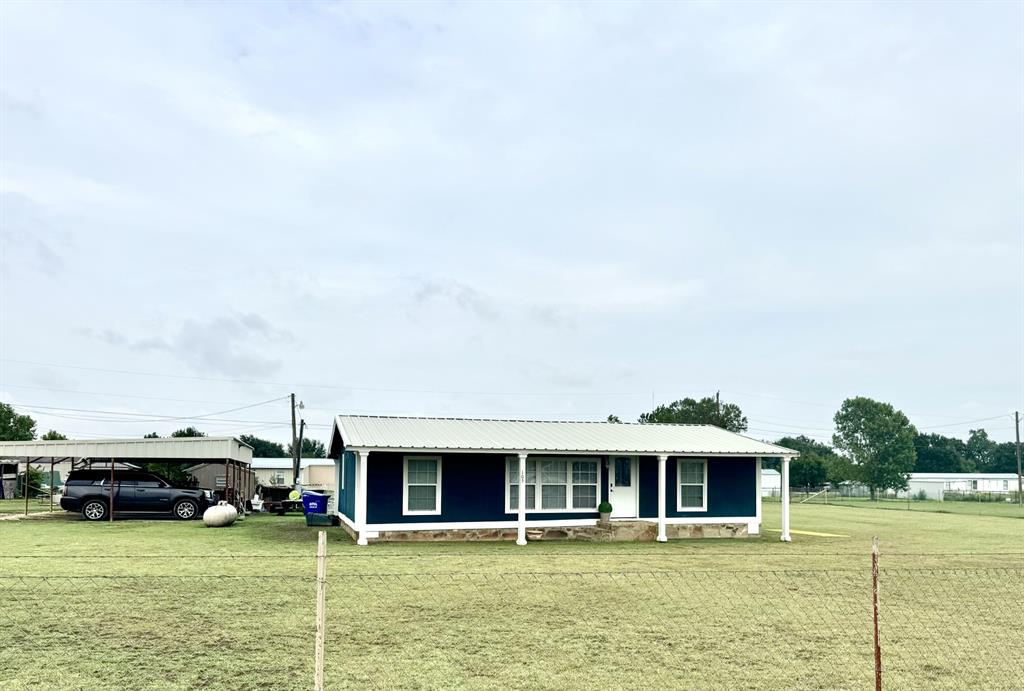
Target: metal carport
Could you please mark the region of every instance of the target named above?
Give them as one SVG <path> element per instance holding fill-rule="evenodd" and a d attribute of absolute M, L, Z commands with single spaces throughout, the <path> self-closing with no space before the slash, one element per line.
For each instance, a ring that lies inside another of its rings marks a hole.
<path fill-rule="evenodd" d="M 56 462 L 71 461 L 73 468 L 90 468 L 97 463 L 110 466 L 111 476 L 111 504 L 109 514 L 110 520 L 114 521 L 113 498 L 114 478 L 118 464 L 146 463 L 171 464 L 200 463 L 225 465 L 225 493 L 227 500 L 237 504 L 239 489 L 243 498 L 249 489 L 237 486 L 241 470 L 251 465 L 253 449 L 235 437 L 174 437 L 164 438 L 90 440 L 49 440 L 0 442 L 0 466 L 5 460 L 25 464 L 25 514 L 29 512 L 29 464 L 50 463 L 52 468 Z"/>

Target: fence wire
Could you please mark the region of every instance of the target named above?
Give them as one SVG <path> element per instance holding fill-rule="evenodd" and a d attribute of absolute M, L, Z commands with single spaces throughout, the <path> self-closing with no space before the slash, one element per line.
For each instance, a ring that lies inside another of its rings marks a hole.
<path fill-rule="evenodd" d="M 870 562 L 862 555 L 793 555 L 785 567 L 756 568 L 756 556 L 705 564 L 689 555 L 620 564 L 621 554 L 601 562 L 610 568 L 581 568 L 570 561 L 456 555 L 451 562 L 403 559 L 398 554 L 327 559 L 326 688 L 428 688 L 451 687 L 560 688 L 793 688 L 866 689 L 874 685 Z M 292 555 L 273 565 L 261 554 L 254 560 L 118 556 L 40 559 L 9 554 L 0 561 L 0 688 L 310 688 L 315 627 L 315 561 Z M 880 627 L 884 686 L 888 688 L 1024 689 L 1024 669 L 1018 652 L 1024 611 L 1024 562 L 1019 555 L 928 555 L 907 555 L 880 570 Z"/>

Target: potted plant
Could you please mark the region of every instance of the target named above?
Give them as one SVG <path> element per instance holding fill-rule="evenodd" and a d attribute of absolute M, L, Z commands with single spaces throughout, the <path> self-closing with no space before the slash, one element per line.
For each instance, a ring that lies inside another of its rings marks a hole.
<path fill-rule="evenodd" d="M 610 515 L 612 511 L 612 506 L 608 501 L 604 501 L 599 504 L 598 508 L 600 520 L 603 523 L 607 523 L 610 519 Z"/>

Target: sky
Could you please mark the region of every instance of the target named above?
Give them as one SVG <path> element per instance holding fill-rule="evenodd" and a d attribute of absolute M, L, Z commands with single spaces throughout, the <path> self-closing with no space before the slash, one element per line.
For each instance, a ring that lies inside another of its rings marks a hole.
<path fill-rule="evenodd" d="M 1012 440 L 1011 411 L 1024 408 L 1024 9 L 1021 3 L 298 3 L 26 3 L 0 2 L 0 399 L 73 438 L 139 436 L 192 424 L 207 432 L 290 439 L 288 393 L 303 401 L 310 436 L 326 440 L 334 414 L 353 413 L 582 420 L 635 419 L 654 405 L 720 393 L 745 411 L 752 436 L 769 440 L 797 433 L 828 441 L 834 413 L 845 398 L 862 395 L 893 403 L 922 430 L 962 436 L 983 426 L 995 440 Z"/>

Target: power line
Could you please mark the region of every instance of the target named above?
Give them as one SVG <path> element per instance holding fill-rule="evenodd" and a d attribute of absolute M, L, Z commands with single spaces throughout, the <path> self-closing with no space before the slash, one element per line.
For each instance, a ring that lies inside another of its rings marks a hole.
<path fill-rule="evenodd" d="M 108 392 L 87 391 L 72 389 L 67 389 L 26 385 L 5 383 L 4 388 L 10 388 L 65 393 L 111 397 L 116 398 L 123 398 L 172 402 L 193 403 L 223 405 L 238 405 L 242 402 L 234 401 L 214 401 L 203 399 L 188 399 L 148 396 Z"/>
<path fill-rule="evenodd" d="M 288 397 L 279 397 L 272 399 L 225 410 L 190 416 L 155 416 L 151 414 L 120 411 L 114 411 L 60 407 L 31 404 L 15 404 L 20 407 L 37 411 L 64 411 L 144 418 L 135 420 L 122 420 L 126 422 L 162 422 L 192 420 L 203 420 L 214 416 L 252 408 L 283 400 Z M 97 418 L 102 421 L 108 418 Z M 57 413 L 49 413 L 57 416 Z"/>
<path fill-rule="evenodd" d="M 808 431 L 817 431 L 830 433 L 835 430 L 832 428 L 822 428 L 799 425 L 793 425 L 785 424 L 780 422 L 763 420 L 757 420 L 753 418 L 748 418 L 748 421 L 756 424 L 760 422 L 766 424 L 776 426 L 792 428 L 801 431 L 807 430 Z"/>
<path fill-rule="evenodd" d="M 1003 414 L 1001 415 L 985 418 L 949 423 L 937 425 L 933 425 L 918 427 L 918 429 L 931 429 L 956 426 L 994 420 L 1011 417 L 1009 414 Z"/>
<path fill-rule="evenodd" d="M 416 389 L 335 385 L 329 384 L 295 383 L 210 377 L 113 369 L 40 362 L 0 357 L 0 361 L 18 364 L 120 374 L 227 383 L 312 389 L 327 389 L 347 391 L 361 391 L 387 393 L 404 393 L 438 395 L 487 395 L 522 396 L 648 396 L 650 391 L 614 391 L 536 392 L 512 391 L 491 391 Z"/>

